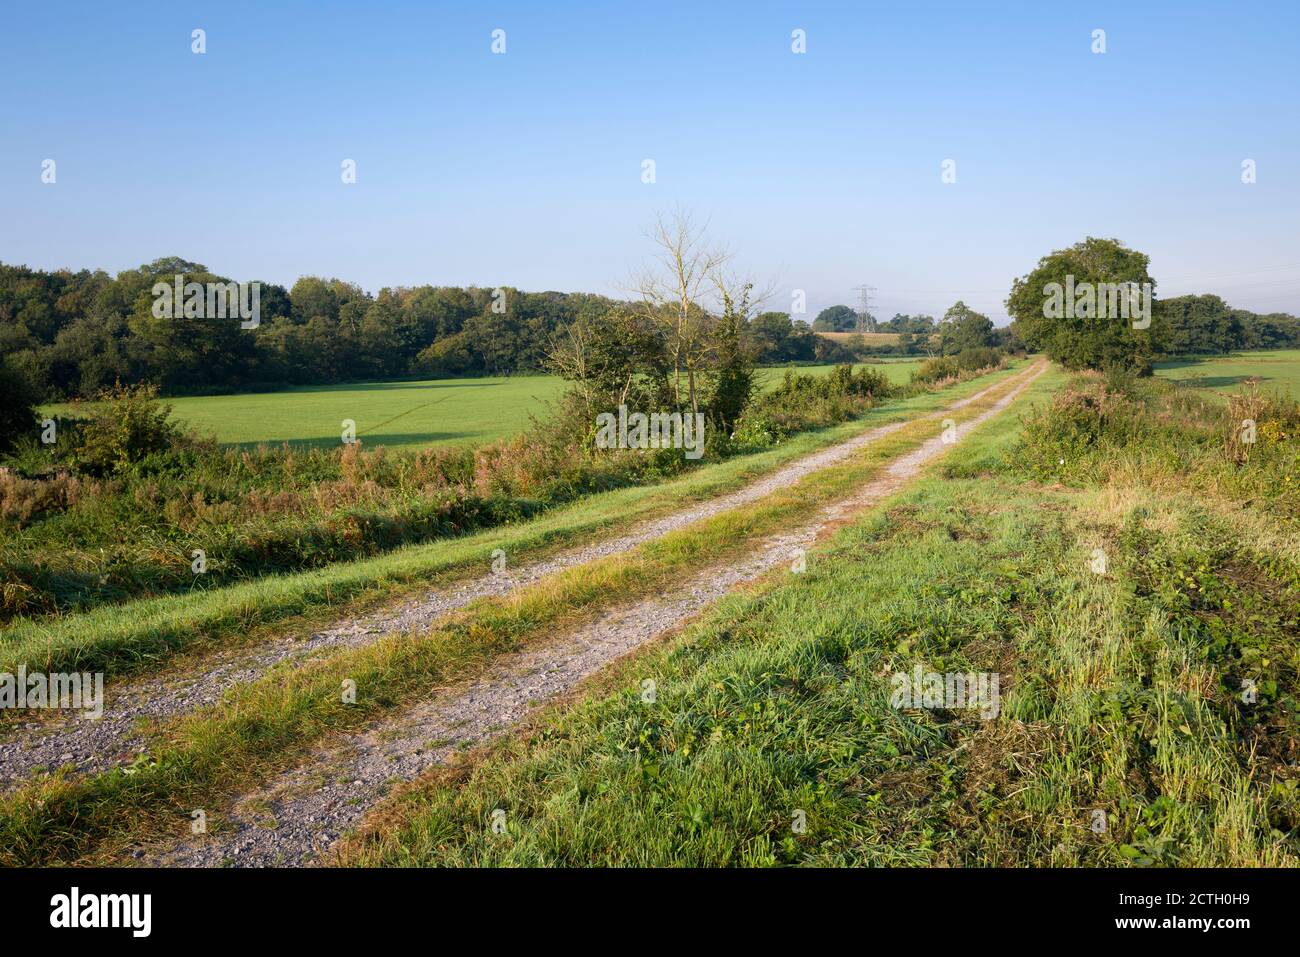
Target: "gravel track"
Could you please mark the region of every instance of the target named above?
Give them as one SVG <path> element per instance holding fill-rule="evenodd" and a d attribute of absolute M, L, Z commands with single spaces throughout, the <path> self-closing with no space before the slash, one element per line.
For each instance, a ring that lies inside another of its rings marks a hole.
<path fill-rule="evenodd" d="M 537 646 L 503 656 L 480 678 L 444 689 L 394 718 L 381 719 L 342 742 L 320 748 L 269 785 L 239 799 L 224 816 L 229 827 L 214 833 L 137 851 L 133 855 L 152 866 L 301 866 L 329 859 L 329 848 L 383 800 L 395 783 L 410 780 L 459 751 L 507 732 L 536 708 L 572 690 L 580 682 L 644 643 L 672 632 L 731 590 L 791 562 L 797 549 L 811 547 L 821 532 L 897 491 L 946 448 L 939 435 L 893 460 L 877 477 L 848 498 L 824 508 L 817 519 L 787 533 L 765 539 L 742 561 L 701 571 L 675 591 L 612 610 L 591 623 Z M 898 425 L 876 430 L 790 466 L 760 483 L 769 491 L 811 470 L 807 461 L 817 458 L 823 468 Z M 986 411 L 957 428 L 960 435 L 1004 411 L 1047 367 L 1042 363 L 1021 374 L 1015 388 Z M 725 498 L 752 501 L 756 496 L 748 490 Z M 960 404 L 966 405 L 985 394 L 986 390 Z"/>
<path fill-rule="evenodd" d="M 0 791 L 11 790 L 36 773 L 66 766 L 75 774 L 94 773 L 128 763 L 146 749 L 145 729 L 153 722 L 170 719 L 218 702 L 229 688 L 255 680 L 283 661 L 292 666 L 329 651 L 366 645 L 387 634 L 426 630 L 443 617 L 477 599 L 504 595 L 554 572 L 628 551 L 639 545 L 729 509 L 749 504 L 814 472 L 843 461 L 863 447 L 916 421 L 937 418 L 982 399 L 990 392 L 1027 375 L 1024 371 L 932 413 L 870 429 L 845 441 L 803 457 L 738 490 L 639 525 L 627 533 L 568 550 L 517 568 L 448 586 L 315 633 L 304 639 L 281 638 L 253 647 L 215 652 L 184 672 L 142 679 L 105 689 L 104 716 L 95 721 L 62 714 L 0 730 Z"/>

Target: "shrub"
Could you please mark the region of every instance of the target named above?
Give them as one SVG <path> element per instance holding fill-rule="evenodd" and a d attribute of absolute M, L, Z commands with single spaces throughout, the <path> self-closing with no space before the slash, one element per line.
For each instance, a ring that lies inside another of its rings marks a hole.
<path fill-rule="evenodd" d="M 738 448 L 761 448 L 775 443 L 796 432 L 843 422 L 857 415 L 894 391 L 886 376 L 875 369 L 855 369 L 843 364 L 824 377 L 796 374 L 787 371 L 780 386 L 751 403 L 738 422 L 731 438 Z"/>
<path fill-rule="evenodd" d="M 965 372 L 974 372 L 981 369 L 990 368 L 1000 365 L 1005 357 L 1001 349 L 989 346 L 977 346 L 964 349 L 955 355 L 956 364 L 959 370 Z"/>
<path fill-rule="evenodd" d="M 1285 395 L 1262 393 L 1256 383 L 1252 383 L 1247 390 L 1229 397 L 1226 411 L 1225 450 L 1230 461 L 1241 463 L 1249 462 L 1252 453 L 1257 455 L 1265 454 L 1273 447 L 1281 446 L 1300 437 L 1300 403 Z"/>
<path fill-rule="evenodd" d="M 1099 375 L 1085 375 L 1075 380 L 1071 387 L 1056 394 L 1046 411 L 1029 417 L 1026 421 L 1026 435 L 1032 444 L 1059 452 L 1069 453 L 1089 447 L 1126 445 L 1145 431 L 1143 407 L 1128 393 L 1112 390 Z"/>
<path fill-rule="evenodd" d="M 102 391 L 88 418 L 80 426 L 75 458 L 77 469 L 92 475 L 105 475 L 123 471 L 154 453 L 167 451 L 184 444 L 185 436 L 177 425 L 168 421 L 172 406 L 156 402 L 158 387 L 151 385 L 123 386 L 119 384 Z"/>
<path fill-rule="evenodd" d="M 922 362 L 920 366 L 912 372 L 911 381 L 926 384 L 934 384 L 944 380 L 957 377 L 960 371 L 954 357 L 935 357 Z"/>
<path fill-rule="evenodd" d="M 975 346 L 966 348 L 952 355 L 932 358 L 925 361 L 912 373 L 912 382 L 924 385 L 933 385 L 952 380 L 967 378 L 982 370 L 1002 367 L 1005 363 L 1006 355 L 1004 351 L 996 347 L 986 346 Z"/>

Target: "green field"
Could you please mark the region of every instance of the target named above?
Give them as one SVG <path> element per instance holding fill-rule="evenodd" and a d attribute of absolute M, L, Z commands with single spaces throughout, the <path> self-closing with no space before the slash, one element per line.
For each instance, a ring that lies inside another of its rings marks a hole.
<path fill-rule="evenodd" d="M 1241 353 L 1223 357 L 1189 358 L 1159 363 L 1156 368 L 1156 374 L 1184 386 L 1209 389 L 1218 392 L 1234 392 L 1245 386 L 1249 379 L 1258 378 L 1263 389 L 1287 390 L 1294 395 L 1300 395 L 1300 349 Z"/>
<path fill-rule="evenodd" d="M 544 416 L 548 404 L 563 394 L 563 381 L 547 375 L 386 382 L 300 387 L 278 392 L 168 399 L 177 417 L 203 435 L 215 435 L 219 442 L 249 446 L 287 442 L 300 445 L 338 446 L 344 419 L 352 419 L 364 446 L 425 447 L 455 444 L 483 444 L 528 430 L 531 416 Z M 894 383 L 906 382 L 919 359 L 879 364 Z M 784 369 L 762 369 L 759 373 L 765 389 L 776 385 Z M 828 375 L 833 365 L 803 367 L 795 371 L 813 375 Z M 69 411 L 72 406 L 54 406 L 51 411 Z"/>

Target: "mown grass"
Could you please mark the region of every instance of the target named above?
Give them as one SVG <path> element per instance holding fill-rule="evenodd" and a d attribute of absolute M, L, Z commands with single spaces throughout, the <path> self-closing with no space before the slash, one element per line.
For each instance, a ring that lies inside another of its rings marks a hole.
<path fill-rule="evenodd" d="M 153 746 L 133 767 L 78 779 L 57 775 L 32 782 L 0 803 L 0 864 L 55 863 L 94 853 L 110 854 L 126 841 L 168 829 L 196 806 L 213 807 L 220 797 L 285 765 L 326 734 L 351 730 L 427 689 L 476 673 L 498 655 L 550 636 L 601 609 L 658 591 L 681 573 L 706 568 L 742 554 L 762 538 L 812 514 L 821 504 L 844 496 L 886 462 L 935 434 L 936 421 L 916 421 L 866 447 L 845 463 L 821 470 L 744 508 L 724 512 L 621 554 L 559 572 L 503 598 L 478 601 L 429 633 L 395 635 L 294 668 L 278 667 L 257 681 L 231 689 L 220 704 L 181 719 L 156 733 Z M 976 415 L 1015 385 L 1005 382 L 995 394 L 950 414 L 958 423 Z M 339 690 L 345 679 L 357 683 L 357 704 L 344 704 Z"/>
<path fill-rule="evenodd" d="M 1268 511 L 1140 485 L 1040 483 L 1023 475 L 1021 425 L 1004 415 L 969 436 L 921 481 L 811 553 L 806 575 L 773 577 L 763 592 L 729 597 L 699 624 L 594 683 L 572 708 L 538 717 L 528 733 L 486 748 L 401 794 L 341 854 L 343 864 L 419 866 L 722 866 L 727 865 L 1294 866 L 1300 857 L 1300 791 L 1295 770 L 1300 558 L 1295 537 L 1255 534 L 1269 524 Z M 893 708 L 890 677 L 919 665 L 931 671 L 986 671 L 1001 674 L 1001 713 L 992 721 L 965 710 Z M 1029 398 L 1044 408 L 1061 377 L 1040 379 Z M 656 682 L 653 704 L 639 693 L 646 679 Z M 491 827 L 496 810 L 505 811 L 505 833 Z M 1242 700 L 1245 679 L 1255 682 L 1253 701 Z"/>
<path fill-rule="evenodd" d="M 376 558 L 335 564 L 312 571 L 263 577 L 241 584 L 112 605 L 59 618 L 19 619 L 0 633 L 0 671 L 14 671 L 23 664 L 32 670 L 102 670 L 113 676 L 153 667 L 182 648 L 258 637 L 265 628 L 292 618 L 303 629 L 332 615 L 405 589 L 418 589 L 488 573 L 493 549 L 503 549 L 512 565 L 558 549 L 615 532 L 675 508 L 731 491 L 794 459 L 875 426 L 923 414 L 993 385 L 1024 367 L 1018 365 L 935 392 L 923 393 L 873 408 L 858 420 L 792 438 L 772 449 L 710 465 L 656 485 L 631 487 L 594 495 L 525 522 L 465 535 L 455 539 L 399 548 Z"/>
<path fill-rule="evenodd" d="M 540 375 L 380 382 L 291 388 L 279 392 L 168 398 L 177 419 L 203 435 L 212 435 L 220 443 L 251 447 L 261 444 L 330 448 L 339 446 L 343 419 L 352 419 L 366 447 L 421 448 L 490 443 L 530 429 L 531 417 L 544 415 L 548 404 L 557 401 L 567 385 L 557 377 Z M 894 384 L 904 384 L 920 360 L 885 363 L 871 366 L 885 372 Z M 783 369 L 759 369 L 760 386 L 767 390 L 779 384 Z M 817 376 L 829 374 L 834 365 L 799 367 L 799 373 Z M 46 413 L 76 413 L 75 404 L 50 405 Z"/>

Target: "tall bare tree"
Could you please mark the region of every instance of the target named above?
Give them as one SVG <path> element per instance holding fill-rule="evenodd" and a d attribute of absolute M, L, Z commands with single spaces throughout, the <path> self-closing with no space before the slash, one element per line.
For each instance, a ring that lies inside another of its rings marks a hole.
<path fill-rule="evenodd" d="M 709 308 L 719 277 L 732 256 L 725 246 L 714 244 L 707 238 L 707 226 L 696 227 L 689 211 L 679 208 L 670 217 L 659 215 L 649 234 L 657 249 L 650 265 L 635 278 L 633 288 L 640 297 L 640 308 L 645 316 L 662 331 L 672 368 L 672 384 L 675 401 L 681 406 L 683 377 L 685 381 L 688 402 L 693 413 L 699 411 L 698 378 L 708 359 L 710 327 L 714 320 Z"/>

